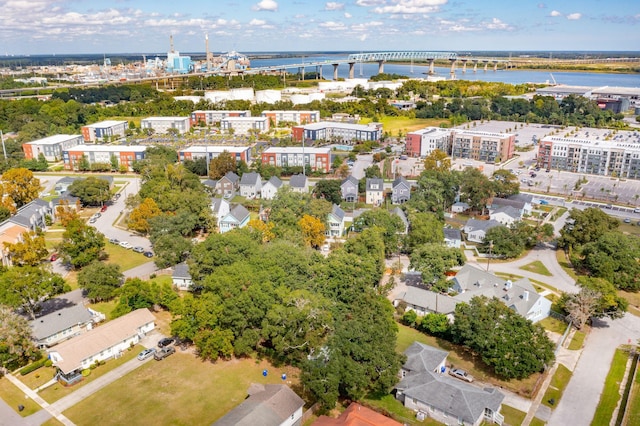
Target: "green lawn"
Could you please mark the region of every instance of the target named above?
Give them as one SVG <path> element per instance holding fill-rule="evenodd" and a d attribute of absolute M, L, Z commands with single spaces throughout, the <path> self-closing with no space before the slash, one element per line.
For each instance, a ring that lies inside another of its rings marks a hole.
<path fill-rule="evenodd" d="M 372 407 L 377 411 L 406 425 L 441 425 L 441 423 L 426 417 L 424 421 L 418 421 L 413 410 L 407 408 L 391 394 L 385 394 L 383 395 L 367 395 L 363 400 L 364 404 Z"/>
<path fill-rule="evenodd" d="M 620 398 L 620 389 L 626 368 L 626 364 L 628 357 L 628 353 L 622 350 L 617 349 L 610 367 L 609 372 L 605 381 L 605 385 L 591 425 L 597 426 L 609 423 Z"/>
<path fill-rule="evenodd" d="M 17 374 L 16 377 L 23 383 L 31 389 L 35 389 L 53 379 L 57 370 L 53 367 L 44 367 L 44 366 L 24 376 Z"/>
<path fill-rule="evenodd" d="M 422 119 L 416 118 L 412 119 L 407 117 L 400 117 L 386 116 L 381 119 L 384 132 L 388 132 L 394 137 L 398 135 L 398 131 L 402 132 L 403 135 L 409 132 L 431 126 L 439 127 L 441 123 L 449 124 L 448 120 L 442 119 Z M 362 125 L 373 121 L 369 118 L 365 118 L 361 120 Z"/>
<path fill-rule="evenodd" d="M 42 424 L 41 426 L 62 426 L 63 424 L 54 417 L 51 417 L 51 418 Z"/>
<path fill-rule="evenodd" d="M 640 316 L 640 293 L 624 292 L 626 291 L 618 290 L 618 296 L 622 297 L 627 300 L 629 305 L 628 308 L 628 312 L 636 316 Z"/>
<path fill-rule="evenodd" d="M 520 269 L 542 275 L 548 276 L 552 276 L 552 275 L 542 262 L 538 260 L 535 261 L 530 263 L 519 268 Z"/>
<path fill-rule="evenodd" d="M 525 418 L 527 413 L 521 411 L 507 405 L 502 404 L 500 411 L 503 416 L 504 414 L 504 420 L 505 424 L 514 425 L 521 425 Z"/>
<path fill-rule="evenodd" d="M 107 263 L 114 263 L 119 265 L 121 271 L 125 271 L 143 264 L 149 262 L 149 259 L 144 256 L 140 253 L 133 252 L 132 250 L 123 248 L 116 244 L 112 244 L 107 242 L 105 246 L 105 251 L 108 256 Z"/>
<path fill-rule="evenodd" d="M 628 425 L 640 424 L 640 372 L 637 368 L 634 381 L 629 395 L 626 415 L 625 420 Z"/>
<path fill-rule="evenodd" d="M 126 376 L 112 383 L 63 413 L 77 425 L 162 425 L 181 425 L 210 424 L 242 402 L 247 395 L 248 386 L 252 383 L 282 383 L 281 373 L 286 372 L 294 390 L 300 394 L 297 383 L 297 371 L 290 367 L 276 368 L 265 361 L 258 361 L 251 359 L 211 362 L 202 361 L 191 354 L 180 351 L 160 362 L 152 361 L 143 365 Z M 268 377 L 263 377 L 262 372 L 265 368 L 269 370 Z"/>
<path fill-rule="evenodd" d="M 0 399 L 4 400 L 7 404 L 23 417 L 29 416 L 40 410 L 40 406 L 29 398 L 26 398 L 25 394 L 17 387 L 3 377 L 4 378 L 0 378 Z M 21 404 L 26 408 L 20 413 L 17 408 Z"/>
<path fill-rule="evenodd" d="M 42 390 L 39 394 L 45 401 L 52 403 L 70 394 L 90 382 L 132 359 L 136 357 L 140 351 L 144 350 L 144 347 L 140 345 L 136 345 L 130 350 L 124 352 L 123 356 L 117 359 L 110 359 L 104 364 L 92 370 L 90 375 L 80 382 L 72 386 L 66 387 L 59 383 Z"/>
<path fill-rule="evenodd" d="M 111 320 L 111 312 L 114 310 L 118 303 L 118 297 L 109 301 L 89 304 L 89 307 L 94 310 L 102 313 L 106 315 L 106 320 Z"/>
<path fill-rule="evenodd" d="M 531 426 L 542 426 L 546 425 L 546 422 L 543 421 L 536 417 L 534 417 L 531 422 L 530 425 Z"/>
<path fill-rule="evenodd" d="M 538 323 L 543 326 L 546 330 L 557 333 L 562 335 L 566 330 L 568 324 L 558 319 L 557 319 L 550 316 L 542 320 Z"/>
<path fill-rule="evenodd" d="M 552 409 L 556 407 L 560 400 L 563 392 L 571 378 L 572 374 L 563 364 L 559 364 L 549 386 L 542 399 L 541 403 L 546 406 L 552 408 Z"/>
<path fill-rule="evenodd" d="M 449 352 L 446 363 L 465 370 L 480 381 L 490 383 L 496 386 L 500 386 L 526 397 L 531 397 L 536 381 L 540 378 L 540 373 L 533 374 L 529 378 L 521 380 L 502 380 L 495 376 L 491 368 L 486 366 L 479 357 L 475 356 L 464 348 L 453 344 L 445 340 L 429 336 L 414 329 L 398 323 L 399 330 L 396 348 L 397 352 L 403 352 L 415 341 L 433 346 Z"/>
<path fill-rule="evenodd" d="M 576 280 L 578 276 L 577 275 L 574 269 L 571 267 L 569 262 L 565 254 L 564 250 L 560 249 L 556 249 L 556 257 L 559 264 L 563 269 L 572 279 Z"/>
<path fill-rule="evenodd" d="M 568 347 L 568 349 L 573 350 L 578 350 L 582 349 L 586 335 L 587 334 L 581 331 L 576 331 Z"/>

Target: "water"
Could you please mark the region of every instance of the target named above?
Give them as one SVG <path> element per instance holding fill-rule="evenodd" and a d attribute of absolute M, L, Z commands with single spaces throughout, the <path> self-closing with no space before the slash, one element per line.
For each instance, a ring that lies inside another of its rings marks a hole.
<path fill-rule="evenodd" d="M 457 64 L 455 73 L 456 79 L 495 82 L 502 82 L 512 84 L 553 82 L 554 77 L 557 83 L 566 85 L 599 87 L 603 86 L 640 88 L 640 74 L 593 73 L 589 72 L 575 72 L 532 70 L 503 70 L 493 71 L 491 67 L 485 72 L 479 64 L 478 70 L 474 73 L 468 63 L 466 74 L 462 72 L 461 64 Z M 343 56 L 317 56 L 263 59 L 252 59 L 251 68 L 259 67 L 306 63 L 320 61 L 327 61 L 347 58 Z M 404 65 L 389 63 L 384 63 L 384 73 L 403 75 L 416 78 L 425 78 L 429 67 L 425 64 Z M 354 78 L 368 78 L 378 73 L 378 63 L 356 63 L 354 69 Z M 450 79 L 450 67 L 435 67 L 435 75 Z M 323 77 L 329 80 L 333 79 L 333 66 L 325 64 L 322 68 Z M 338 66 L 338 78 L 348 78 L 348 64 Z M 306 73 L 316 72 L 315 65 L 304 68 Z M 296 69 L 289 69 L 288 72 L 296 73 Z"/>

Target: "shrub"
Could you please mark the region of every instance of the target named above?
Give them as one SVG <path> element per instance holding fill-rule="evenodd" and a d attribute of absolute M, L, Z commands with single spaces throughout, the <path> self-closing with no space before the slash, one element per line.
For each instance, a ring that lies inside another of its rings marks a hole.
<path fill-rule="evenodd" d="M 87 377 L 91 374 L 91 370 L 89 369 L 83 369 L 81 373 L 83 377 Z"/>
<path fill-rule="evenodd" d="M 44 364 L 45 367 L 51 367 L 53 365 L 53 361 L 51 359 L 47 359 Z"/>
<path fill-rule="evenodd" d="M 41 359 L 39 360 L 34 362 L 21 369 L 20 372 L 21 375 L 24 376 L 40 368 L 45 365 L 46 361 L 49 361 L 46 359 Z"/>

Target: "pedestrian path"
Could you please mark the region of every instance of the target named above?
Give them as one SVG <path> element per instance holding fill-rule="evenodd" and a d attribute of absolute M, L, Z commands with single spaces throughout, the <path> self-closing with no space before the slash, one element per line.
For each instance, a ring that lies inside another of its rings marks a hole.
<path fill-rule="evenodd" d="M 74 424 L 59 411 L 54 408 L 37 394 L 36 392 L 32 390 L 27 386 L 11 374 L 4 376 L 12 383 L 19 388 L 22 392 L 36 403 L 59 421 L 65 425 L 70 426 L 74 426 Z"/>

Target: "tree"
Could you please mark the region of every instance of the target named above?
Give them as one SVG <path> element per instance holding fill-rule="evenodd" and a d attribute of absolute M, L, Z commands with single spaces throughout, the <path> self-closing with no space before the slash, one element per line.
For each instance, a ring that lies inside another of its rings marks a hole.
<path fill-rule="evenodd" d="M 572 209 L 564 227 L 560 231 L 561 236 L 558 241 L 558 246 L 566 248 L 576 248 L 584 244 L 598 240 L 603 234 L 616 229 L 619 225 L 619 221 L 611 217 L 598 208 L 590 208 L 584 210 Z"/>
<path fill-rule="evenodd" d="M 111 197 L 109 182 L 105 179 L 94 177 L 87 177 L 89 178 L 75 180 L 68 188 L 68 192 L 72 195 L 79 198 L 84 205 L 99 205 L 109 200 Z"/>
<path fill-rule="evenodd" d="M 640 241 L 637 236 L 625 235 L 619 232 L 607 232 L 600 236 L 597 241 L 585 244 L 582 249 L 582 259 L 580 263 L 592 276 L 604 278 L 613 284 L 618 289 L 630 291 L 636 291 L 640 289 L 640 264 L 638 260 L 640 256 Z"/>
<path fill-rule="evenodd" d="M 497 375 L 506 379 L 523 379 L 536 372 L 542 371 L 554 358 L 554 344 L 547 336 L 544 329 L 538 324 L 534 324 L 517 313 L 497 298 L 490 299 L 484 297 L 473 297 L 469 303 L 459 303 L 456 307 L 454 314 L 454 321 L 451 328 L 451 335 L 455 343 L 463 344 L 479 355 L 488 366 L 492 367 Z"/>
<path fill-rule="evenodd" d="M 316 217 L 308 215 L 303 215 L 301 219 L 299 220 L 298 225 L 302 231 L 303 239 L 307 245 L 316 248 L 321 246 L 325 240 L 325 232 L 326 228 L 324 222 Z"/>
<path fill-rule="evenodd" d="M 63 278 L 46 270 L 41 267 L 31 266 L 23 266 L 21 267 L 13 267 L 6 270 L 0 275 L 0 303 L 17 308 L 21 308 L 34 319 L 39 306 L 40 302 L 54 295 L 59 294 L 68 289 Z"/>
<path fill-rule="evenodd" d="M 133 209 L 129 215 L 127 222 L 128 227 L 133 230 L 144 234 L 148 234 L 150 230 L 149 219 L 159 216 L 162 212 L 152 198 L 145 198 L 137 207 Z"/>
<path fill-rule="evenodd" d="M 111 300 L 115 296 L 123 281 L 123 276 L 118 265 L 94 261 L 82 269 L 78 275 L 78 285 L 82 288 L 86 290 L 88 298 L 94 302 L 98 302 Z"/>
<path fill-rule="evenodd" d="M 40 356 L 40 352 L 36 348 L 32 339 L 32 330 L 27 321 L 22 317 L 18 315 L 9 307 L 0 305 L 0 366 L 5 369 L 11 371 L 24 365 Z"/>
<path fill-rule="evenodd" d="M 152 239 L 155 257 L 154 260 L 155 264 L 160 268 L 166 268 L 182 262 L 186 260 L 193 246 L 189 240 L 176 233 L 166 233 Z"/>
<path fill-rule="evenodd" d="M 508 169 L 499 169 L 493 173 L 493 178 L 494 192 L 496 197 L 506 198 L 512 195 L 519 193 L 519 184 L 517 176 Z"/>
<path fill-rule="evenodd" d="M 333 204 L 339 205 L 342 201 L 341 184 L 340 180 L 330 179 L 323 179 L 318 181 L 313 189 L 313 193 L 316 197 L 324 199 Z"/>
<path fill-rule="evenodd" d="M 383 209 L 375 209 L 369 210 L 360 215 L 354 223 L 354 229 L 359 232 L 367 228 L 375 229 L 379 228 L 383 237 L 385 249 L 385 254 L 388 258 L 392 253 L 397 253 L 399 246 L 399 232 L 405 228 L 400 217 Z"/>
<path fill-rule="evenodd" d="M 459 249 L 446 247 L 441 243 L 432 243 L 419 246 L 413 250 L 410 256 L 410 267 L 416 271 L 421 272 L 423 282 L 428 285 L 433 285 L 438 289 L 446 291 L 445 273 L 455 267 L 463 265 L 465 260 L 463 254 Z"/>
<path fill-rule="evenodd" d="M 118 304 L 112 313 L 112 318 L 118 317 L 138 309 L 145 308 L 152 308 L 156 305 L 166 309 L 172 309 L 179 297 L 173 289 L 171 284 L 166 282 L 160 284 L 156 282 L 145 281 L 138 278 L 127 279 L 123 285 L 115 291 L 118 298 Z"/>
<path fill-rule="evenodd" d="M 3 187 L 2 189 L 5 196 L 15 203 L 16 208 L 19 208 L 32 201 L 38 197 L 41 189 L 41 184 L 39 179 L 35 178 L 32 172 L 24 168 L 13 168 L 15 169 L 10 169 L 3 173 L 1 178 Z"/>
<path fill-rule="evenodd" d="M 44 234 L 31 231 L 22 234 L 21 241 L 14 243 L 3 242 L 4 246 L 8 253 L 13 265 L 19 266 L 23 266 L 27 265 L 32 266 L 38 266 L 42 260 L 48 253 L 45 242 Z"/>
<path fill-rule="evenodd" d="M 262 243 L 266 243 L 274 239 L 275 235 L 273 229 L 275 225 L 271 222 L 266 223 L 259 219 L 251 219 L 247 225 L 249 229 L 251 229 L 260 234 L 260 239 Z"/>
<path fill-rule="evenodd" d="M 477 211 L 483 211 L 487 205 L 487 201 L 494 195 L 494 186 L 490 180 L 481 172 L 475 168 L 468 167 L 460 174 L 460 184 L 461 200 L 465 200 L 469 204 L 471 208 Z"/>
<path fill-rule="evenodd" d="M 483 249 L 488 253 L 491 245 L 491 254 L 498 256 L 502 256 L 508 258 L 518 257 L 525 249 L 525 244 L 526 240 L 522 238 L 522 233 L 518 234 L 514 233 L 513 230 L 503 225 L 499 225 L 489 229 L 486 233 L 482 245 Z M 534 229 L 527 225 L 528 229 Z"/>
<path fill-rule="evenodd" d="M 209 164 L 209 177 L 212 179 L 219 179 L 226 175 L 229 172 L 236 172 L 236 161 L 235 157 L 227 151 L 224 151 L 216 157 L 211 160 Z"/>
<path fill-rule="evenodd" d="M 417 247 L 429 243 L 442 243 L 444 240 L 443 222 L 439 220 L 438 216 L 433 213 L 414 213 L 409 215 L 409 221 L 410 225 L 408 234 L 405 243 L 405 249 L 410 252 Z"/>
<path fill-rule="evenodd" d="M 424 168 L 425 170 L 441 172 L 448 172 L 451 168 L 451 160 L 449 156 L 445 152 L 438 149 L 434 149 L 429 155 L 425 157 L 424 164 Z"/>
<path fill-rule="evenodd" d="M 58 247 L 59 252 L 61 253 L 66 262 L 70 263 L 76 269 L 81 268 L 98 259 L 102 256 L 105 244 L 103 234 L 99 233 L 96 229 L 88 225 L 80 219 L 73 219 L 68 223 L 63 235 L 62 241 Z"/>
<path fill-rule="evenodd" d="M 445 314 L 435 313 L 430 313 L 420 318 L 419 329 L 431 335 L 440 337 L 445 336 L 449 333 L 451 326 L 449 320 Z"/>

